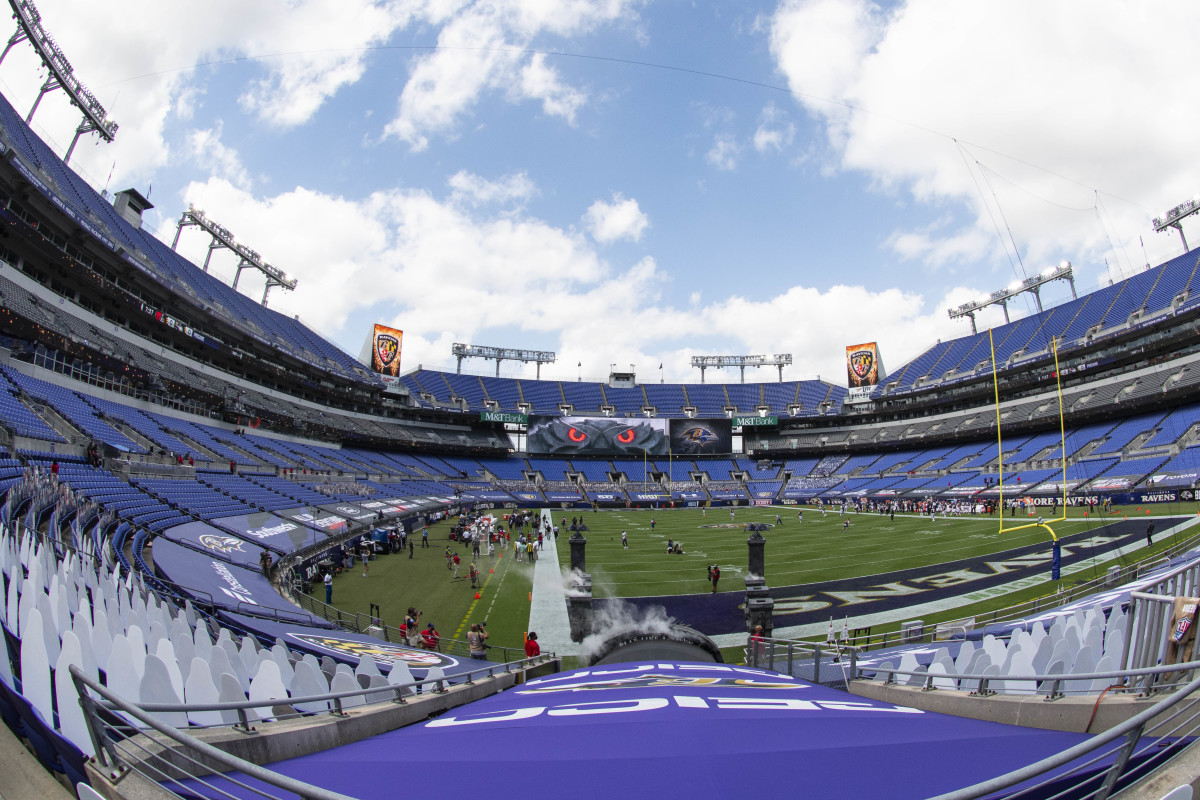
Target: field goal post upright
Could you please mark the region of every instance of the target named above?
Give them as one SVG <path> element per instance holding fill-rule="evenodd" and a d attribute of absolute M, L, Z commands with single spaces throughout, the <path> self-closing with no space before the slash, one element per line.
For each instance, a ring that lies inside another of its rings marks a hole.
<path fill-rule="evenodd" d="M 1002 440 L 1000 404 L 998 386 L 998 372 L 995 354 L 993 331 L 989 329 L 989 344 L 991 352 L 995 409 L 996 413 L 998 456 L 1000 528 L 998 533 L 1002 534 L 1035 527 L 1044 528 L 1050 535 L 1055 547 L 1055 564 L 1058 564 L 1058 538 L 1050 523 L 1065 522 L 1067 511 L 1066 454 L 1065 447 L 1065 421 L 1060 370 L 1057 349 L 1057 337 L 1051 337 L 1051 346 L 1054 358 L 1056 387 L 1059 408 L 1062 478 L 1062 508 L 1061 515 L 1047 521 L 1039 517 L 1038 521 L 1005 528 L 1004 519 L 1003 446 Z"/>

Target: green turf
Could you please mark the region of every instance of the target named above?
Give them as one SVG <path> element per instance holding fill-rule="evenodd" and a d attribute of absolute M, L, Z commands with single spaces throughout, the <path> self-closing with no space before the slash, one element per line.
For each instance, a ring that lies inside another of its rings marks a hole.
<path fill-rule="evenodd" d="M 700 527 L 730 522 L 728 508 L 655 510 L 554 511 L 555 522 L 579 516 L 588 525 L 587 564 L 596 597 L 684 594 L 709 591 L 705 565 L 717 562 L 723 569 L 722 591 L 744 591 L 741 579 L 747 560 L 746 533 L 741 526 L 751 521 L 773 523 L 778 512 L 784 524 L 765 533 L 767 582 L 773 587 L 876 574 L 988 554 L 1046 540 L 1047 532 L 1037 527 L 999 535 L 997 517 L 925 518 L 898 514 L 894 521 L 874 514 L 825 515 L 805 506 L 803 524 L 797 524 L 797 507 L 738 508 L 735 514 L 736 529 Z M 470 551 L 448 540 L 450 524 L 446 521 L 430 526 L 430 549 L 416 548 L 412 561 L 406 553 L 378 557 L 364 579 L 359 566 L 335 578 L 333 604 L 344 611 L 367 614 L 370 602 L 378 604 L 386 624 L 400 626 L 409 604 L 423 610 L 422 624 L 433 621 L 443 636 L 464 639 L 469 622 L 487 620 L 491 644 L 520 649 L 528 623 L 533 570 L 529 565 L 514 562 L 507 548 L 490 573 L 487 557 L 481 557 L 483 583 L 478 601 L 467 580 L 452 581 L 443 556 L 445 546 L 457 547 L 464 558 L 459 575 L 466 576 Z M 1053 525 L 1060 536 L 1096 528 L 1108 520 L 1145 515 L 1145 510 L 1131 508 L 1100 518 L 1073 509 L 1068 520 Z M 1046 591 L 1041 587 L 945 614 L 950 619 L 1000 607 Z M 1195 515 L 1197 504 L 1162 504 L 1151 508 L 1154 515 Z M 565 566 L 570 560 L 566 534 L 557 543 L 559 562 Z M 666 555 L 667 538 L 683 542 L 685 555 Z M 623 550 L 620 543 L 620 530 L 627 529 L 631 548 Z M 1029 522 L 1028 517 L 1005 518 L 1005 526 Z M 1156 549 L 1168 545 L 1164 537 L 1156 537 Z M 313 595 L 323 601 L 323 588 L 316 586 Z M 849 519 L 850 529 L 842 531 L 843 519 Z"/>
<path fill-rule="evenodd" d="M 1049 540 L 1045 529 L 1034 527 L 1000 534 L 998 517 L 972 516 L 930 519 L 912 515 L 882 516 L 867 513 L 842 515 L 805 508 L 803 524 L 797 521 L 797 507 L 736 508 L 733 528 L 708 528 L 704 525 L 730 524 L 729 508 L 665 510 L 617 510 L 581 514 L 588 526 L 587 563 L 596 597 L 617 596 L 625 597 L 687 594 L 709 591 L 706 566 L 715 563 L 721 566 L 723 591 L 744 591 L 740 578 L 747 566 L 747 534 L 741 527 L 748 522 L 775 524 L 778 513 L 783 524 L 766 532 L 766 575 L 769 586 L 776 587 L 877 574 L 985 555 Z M 1108 520 L 1143 511 L 1120 509 L 1103 520 L 1077 512 L 1052 527 L 1062 537 L 1096 528 Z M 1177 509 L 1177 505 L 1154 508 L 1154 514 L 1195 514 L 1196 508 Z M 667 538 L 683 543 L 684 555 L 666 555 Z M 1005 517 L 1006 528 L 1031 521 L 1028 517 Z M 620 532 L 628 531 L 630 549 L 622 549 Z M 559 558 L 566 563 L 565 548 Z M 563 511 L 554 516 L 561 522 Z"/>
<path fill-rule="evenodd" d="M 405 611 L 410 605 L 422 611 L 421 627 L 432 621 L 443 638 L 465 639 L 468 625 L 474 621 L 486 621 L 491 644 L 521 649 L 528 617 L 532 572 L 528 565 L 515 563 L 507 552 L 491 562 L 485 554 L 480 557 L 482 587 L 472 591 L 467 575 L 472 553 L 460 543 L 449 541 L 450 522 L 443 521 L 430 526 L 430 548 L 421 548 L 419 533 L 415 538 L 414 558 L 409 559 L 408 552 L 378 556 L 370 564 L 367 577 L 362 577 L 361 561 L 334 579 L 333 605 L 345 612 L 368 614 L 371 603 L 379 605 L 379 614 L 387 625 L 402 627 Z M 462 560 L 457 581 L 446 568 L 444 553 L 447 546 L 458 551 Z M 317 584 L 312 595 L 324 601 L 324 587 Z M 477 590 L 481 599 L 474 599 Z"/>

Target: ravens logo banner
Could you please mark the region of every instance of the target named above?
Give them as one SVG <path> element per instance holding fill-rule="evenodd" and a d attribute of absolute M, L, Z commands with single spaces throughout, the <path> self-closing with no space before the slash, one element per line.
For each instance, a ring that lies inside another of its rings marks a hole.
<path fill-rule="evenodd" d="M 853 387 L 876 386 L 881 378 L 878 348 L 876 343 L 872 342 L 864 344 L 848 346 L 846 351 L 848 378 L 848 386 Z"/>

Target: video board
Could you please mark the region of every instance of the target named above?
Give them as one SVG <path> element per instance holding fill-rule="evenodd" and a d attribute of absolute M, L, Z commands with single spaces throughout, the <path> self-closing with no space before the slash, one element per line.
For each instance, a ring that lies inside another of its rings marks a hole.
<path fill-rule="evenodd" d="M 670 420 L 670 452 L 675 455 L 693 455 L 728 454 L 732 452 L 732 422 L 729 418 L 699 419 L 676 418 Z"/>
<path fill-rule="evenodd" d="M 374 325 L 371 343 L 372 370 L 384 376 L 397 377 L 399 372 L 403 331 L 377 323 Z"/>
<path fill-rule="evenodd" d="M 732 449 L 732 427 L 729 419 L 712 420 L 530 415 L 527 436 L 527 449 L 530 454 L 571 454 L 625 456 L 630 457 L 730 453 Z"/>
<path fill-rule="evenodd" d="M 877 385 L 880 381 L 882 369 L 877 343 L 871 342 L 846 347 L 848 386 L 852 388 Z"/>

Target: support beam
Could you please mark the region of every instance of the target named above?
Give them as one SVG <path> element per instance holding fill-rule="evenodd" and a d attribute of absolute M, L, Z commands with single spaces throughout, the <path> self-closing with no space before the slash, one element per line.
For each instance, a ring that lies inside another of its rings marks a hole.
<path fill-rule="evenodd" d="M 64 162 L 68 164 L 79 137 L 86 133 L 95 132 L 106 142 L 113 142 L 118 127 L 117 123 L 109 119 L 103 106 L 89 90 L 75 76 L 74 69 L 55 41 L 42 26 L 40 14 L 31 0 L 8 0 L 18 24 L 18 29 L 9 39 L 3 52 L 0 56 L 0 62 L 16 44 L 27 41 L 35 48 L 48 74 L 26 119 L 26 123 L 30 123 L 43 98 L 47 93 L 61 89 L 67 92 L 71 102 L 85 117 L 76 130 L 74 138 L 64 157 Z"/>
<path fill-rule="evenodd" d="M 1049 267 L 1033 277 L 1018 281 L 1004 289 L 995 291 L 978 299 L 947 311 L 951 319 L 966 317 L 970 318 L 973 334 L 977 333 L 975 312 L 991 305 L 1002 305 L 1006 322 L 1011 321 L 1006 302 L 1023 293 L 1030 292 L 1034 294 L 1039 313 L 1043 310 L 1040 295 L 1040 288 L 1046 284 L 1058 280 L 1064 280 L 1070 283 L 1073 299 L 1076 295 L 1073 279 L 1073 270 L 1070 262 L 1063 262 L 1055 267 Z"/>
<path fill-rule="evenodd" d="M 267 278 L 261 303 L 265 308 L 270 289 L 276 287 L 294 291 L 298 280 L 278 268 L 264 261 L 257 252 L 237 242 L 231 231 L 209 219 L 202 210 L 190 206 L 183 214 L 177 225 L 177 231 L 171 247 L 176 250 L 183 226 L 197 226 L 212 237 L 203 265 L 203 271 L 208 272 L 213 251 L 224 248 L 232 251 L 240 258 L 232 288 L 237 289 L 242 270 L 249 268 L 257 269 Z"/>
<path fill-rule="evenodd" d="M 750 366 L 754 367 L 775 366 L 779 368 L 779 379 L 782 383 L 782 370 L 784 366 L 792 365 L 793 361 L 791 353 L 770 355 L 709 356 L 692 356 L 691 361 L 691 366 L 700 369 L 701 377 L 699 382 L 704 383 L 705 377 L 705 370 L 710 367 L 722 368 L 729 367 L 736 367 L 740 368 L 741 382 L 745 383 L 745 367 Z"/>
<path fill-rule="evenodd" d="M 556 353 L 549 351 L 538 351 L 454 343 L 452 347 L 452 355 L 457 359 L 458 371 L 461 375 L 462 359 L 471 357 L 482 358 L 496 361 L 496 376 L 499 377 L 501 361 L 508 360 L 520 361 L 524 363 L 535 363 L 538 379 L 540 379 L 540 366 L 545 363 L 554 363 L 556 359 Z"/>

